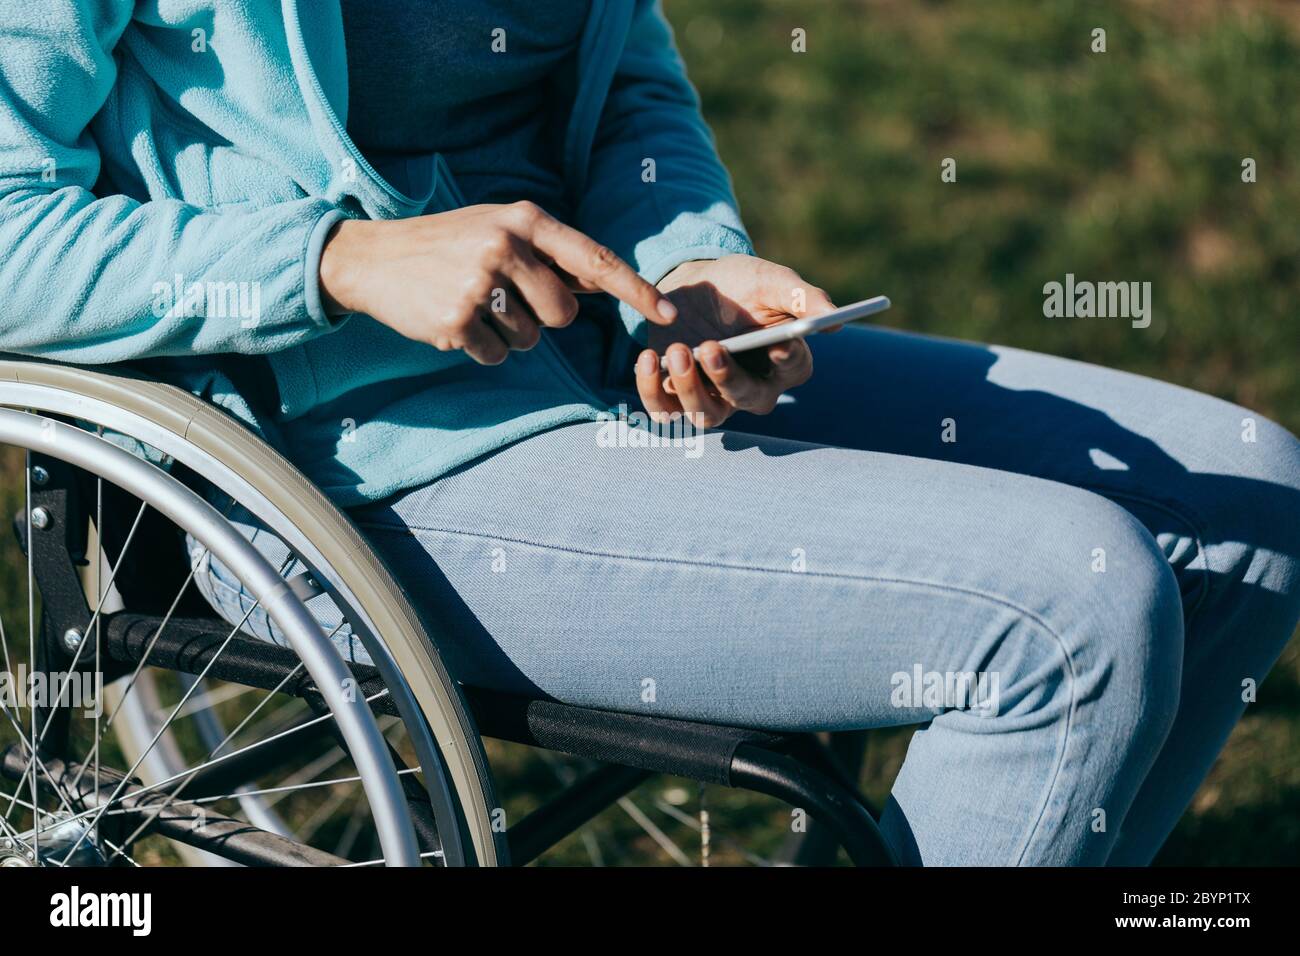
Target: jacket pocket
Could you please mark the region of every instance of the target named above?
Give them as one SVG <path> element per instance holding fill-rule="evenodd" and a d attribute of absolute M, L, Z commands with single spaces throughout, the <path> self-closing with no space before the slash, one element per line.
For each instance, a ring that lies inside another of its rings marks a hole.
<path fill-rule="evenodd" d="M 273 417 L 278 421 L 286 421 L 299 417 L 312 409 L 318 403 L 318 392 L 315 377 L 304 345 L 298 345 L 267 355 L 268 364 L 274 377 L 279 399 L 279 408 L 274 410 Z"/>
<path fill-rule="evenodd" d="M 305 198 L 307 194 L 293 179 L 270 164 L 243 151 L 232 145 L 208 145 L 205 158 L 210 199 L 209 205 L 215 208 L 238 206 L 262 207 Z"/>

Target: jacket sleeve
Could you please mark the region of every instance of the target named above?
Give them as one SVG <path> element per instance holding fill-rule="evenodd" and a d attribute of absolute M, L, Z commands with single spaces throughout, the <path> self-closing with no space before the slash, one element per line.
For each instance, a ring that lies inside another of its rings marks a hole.
<path fill-rule="evenodd" d="M 689 81 L 659 0 L 638 0 L 630 32 L 602 113 L 576 218 L 578 228 L 609 246 L 654 284 L 682 262 L 754 251 L 743 228 L 728 174 L 719 159 L 712 135 L 701 114 L 698 96 Z M 644 342 L 645 319 L 622 303 L 620 314 L 632 337 Z"/>
<path fill-rule="evenodd" d="M 0 0 L 0 350 L 95 364 L 145 357 L 220 352 L 264 353 L 284 348 L 331 329 L 320 303 L 316 274 L 320 251 L 329 228 L 342 215 L 324 199 L 301 199 L 261 209 L 215 211 L 172 200 L 142 202 L 120 195 L 96 196 L 92 191 L 100 172 L 100 153 L 87 127 L 107 99 L 117 76 L 113 50 L 131 17 L 133 0 Z"/>

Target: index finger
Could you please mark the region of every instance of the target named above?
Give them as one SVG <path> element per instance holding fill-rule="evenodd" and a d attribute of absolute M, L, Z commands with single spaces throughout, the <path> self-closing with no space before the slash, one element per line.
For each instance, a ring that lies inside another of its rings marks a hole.
<path fill-rule="evenodd" d="M 551 258 L 557 266 L 575 279 L 583 291 L 604 291 L 630 306 L 655 324 L 668 325 L 677 317 L 677 309 L 656 287 L 641 277 L 611 250 L 578 231 L 550 217 L 544 217 L 537 220 L 533 230 L 532 242 L 537 249 Z"/>

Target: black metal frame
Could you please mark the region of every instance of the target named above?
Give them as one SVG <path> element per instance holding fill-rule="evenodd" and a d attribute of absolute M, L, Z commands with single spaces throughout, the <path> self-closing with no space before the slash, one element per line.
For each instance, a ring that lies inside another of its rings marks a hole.
<path fill-rule="evenodd" d="M 775 735 L 753 730 L 577 707 L 554 701 L 465 688 L 482 735 L 592 759 L 598 767 L 506 832 L 513 864 L 527 864 L 651 776 L 665 773 L 766 794 L 805 810 L 859 866 L 895 864 L 869 806 L 829 746 L 812 734 Z M 123 611 L 101 616 L 99 627 L 105 682 L 133 669 L 147 651 L 150 665 L 196 675 L 211 663 L 207 676 L 269 690 L 279 687 L 299 662 L 290 650 L 240 635 L 230 640 L 216 662 L 212 659 L 229 634 L 229 625 L 213 617 L 173 617 L 160 636 L 158 614 Z M 24 550 L 31 546 L 34 575 L 42 596 L 42 667 L 65 670 L 73 657 L 61 638 L 70 627 L 84 631 L 91 617 L 75 567 L 85 563 L 86 493 L 76 471 L 60 462 L 32 454 L 32 467 L 43 469 L 43 481 L 32 486 L 32 508 L 43 508 L 48 519 L 25 541 L 26 515 L 14 520 Z M 178 802 L 150 826 L 157 832 L 252 865 L 338 863 L 334 858 L 237 821 L 206 815 L 201 837 L 190 825 L 197 808 Z M 244 782 L 271 766 L 282 756 L 273 745 L 214 765 L 186 785 L 189 798 L 231 791 L 230 782 Z M 57 717 L 42 753 L 44 764 L 60 773 L 77 770 L 62 765 L 64 734 Z M 302 673 L 279 688 L 319 709 L 322 700 L 308 676 Z M 421 843 L 432 845 L 435 835 L 415 787 L 408 794 Z M 384 686 L 374 667 L 351 665 L 362 693 L 369 697 Z M 0 758 L 0 773 L 9 776 L 25 764 L 13 748 Z M 99 665 L 87 645 L 76 666 L 92 671 Z M 393 712 L 389 697 L 381 694 L 372 705 L 379 714 Z M 141 799 L 137 809 L 148 813 L 152 801 Z"/>

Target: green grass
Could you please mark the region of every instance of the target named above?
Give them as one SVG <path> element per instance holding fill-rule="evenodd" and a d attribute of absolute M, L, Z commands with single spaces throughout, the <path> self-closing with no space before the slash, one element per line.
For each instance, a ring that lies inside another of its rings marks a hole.
<path fill-rule="evenodd" d="M 921 3 L 916 0 L 665 0 L 760 254 L 793 266 L 843 302 L 886 291 L 895 301 L 888 325 L 1056 353 L 1170 380 L 1249 406 L 1300 433 L 1300 174 L 1300 32 L 1296 7 L 1282 2 L 985 0 Z M 1300 858 L 1300 642 L 1291 642 L 1159 860 L 1165 864 L 1293 863 Z M 1152 281 L 1156 309 L 1150 329 L 1043 318 L 1041 286 L 1065 275 Z M 714 788 L 708 793 L 718 861 L 739 859 L 724 839 L 741 831 L 760 853 L 776 850 L 788 829 L 789 812 L 772 801 Z M 557 790 L 563 768 L 523 748 L 492 746 L 511 821 Z M 599 817 L 595 830 L 602 854 L 650 864 L 672 862 L 619 807 Z M 653 806 L 661 798 L 693 814 L 698 797 L 694 784 L 658 780 L 634 794 L 635 803 L 684 846 L 694 839 L 689 829 Z M 869 796 L 882 800 L 906 750 L 907 732 L 875 733 L 863 782 Z M 12 631 L 23 634 L 25 592 L 15 550 L 7 539 L 0 546 L 0 607 Z M 592 848 L 577 836 L 558 848 L 550 863 L 587 863 Z M 20 471 L 6 459 L 0 503 L 12 514 Z M 1106 28 L 1108 53 L 1089 52 L 1092 28 Z M 940 182 L 943 158 L 957 159 L 957 183 Z M 1241 182 L 1242 158 L 1257 161 L 1258 182 Z M 790 33 L 806 29 L 808 53 L 791 52 Z"/>
<path fill-rule="evenodd" d="M 1296 170 L 1300 68 L 1296 35 L 1261 4 L 1237 4 L 1215 16 L 1190 16 L 1198 4 L 1091 2 L 750 2 L 746 0 L 669 0 L 668 9 L 761 254 L 797 267 L 845 302 L 884 289 L 896 300 L 889 325 L 1043 350 L 1165 378 L 1245 404 L 1300 429 L 1300 327 L 1295 304 L 1300 290 L 1300 178 Z M 1151 280 L 1156 304 L 1152 329 L 1042 318 L 1042 284 L 1066 274 Z M 1090 29 L 1107 28 L 1108 53 L 1089 53 Z M 808 53 L 790 53 L 790 30 L 807 30 Z M 1241 158 L 1257 160 L 1258 183 L 1241 183 Z M 940 182 L 943 158 L 957 159 L 958 182 Z"/>

